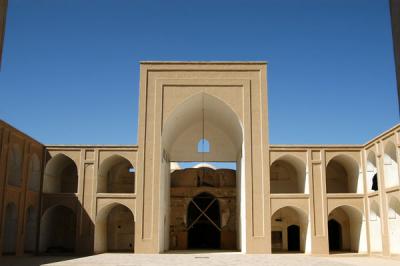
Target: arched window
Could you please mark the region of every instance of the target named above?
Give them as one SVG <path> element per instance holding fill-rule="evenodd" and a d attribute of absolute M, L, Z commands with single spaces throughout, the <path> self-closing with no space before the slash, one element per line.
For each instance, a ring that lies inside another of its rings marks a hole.
<path fill-rule="evenodd" d="M 28 189 L 35 192 L 39 192 L 40 190 L 41 169 L 40 161 L 38 156 L 35 154 L 33 154 L 30 160 L 29 165 L 29 174 L 28 185 Z"/>
<path fill-rule="evenodd" d="M 367 159 L 367 180 L 368 190 L 369 192 L 378 190 L 377 170 L 376 163 L 375 153 L 372 151 L 371 150 L 368 154 Z"/>
<path fill-rule="evenodd" d="M 198 142 L 197 147 L 197 152 L 202 153 L 206 153 L 210 152 L 210 145 L 208 140 L 203 138 Z"/>
<path fill-rule="evenodd" d="M 399 185 L 399 181 L 398 166 L 397 160 L 396 147 L 393 142 L 387 142 L 384 148 L 384 173 L 385 183 L 386 187 L 391 187 Z"/>
<path fill-rule="evenodd" d="M 22 150 L 20 145 L 16 144 L 13 144 L 11 148 L 8 159 L 7 184 L 11 185 L 16 186 L 21 186 L 22 180 Z"/>

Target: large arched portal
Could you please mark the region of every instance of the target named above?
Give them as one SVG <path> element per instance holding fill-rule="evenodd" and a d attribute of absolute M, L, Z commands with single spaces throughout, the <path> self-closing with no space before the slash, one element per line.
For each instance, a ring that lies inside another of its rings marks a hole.
<path fill-rule="evenodd" d="M 171 190 L 162 192 L 162 202 L 166 205 L 162 206 L 164 221 L 163 227 L 164 231 L 162 242 L 165 250 L 172 249 L 204 248 L 241 249 L 240 222 L 241 211 L 240 190 L 242 181 L 240 175 L 243 170 L 242 157 L 242 147 L 243 143 L 242 128 L 237 115 L 228 105 L 217 98 L 206 93 L 201 93 L 187 99 L 166 117 L 162 133 L 162 167 L 161 171 L 165 186 Z M 207 219 L 196 206 L 196 202 L 205 196 L 209 201 L 212 194 L 214 198 L 214 204 L 208 212 L 213 212 L 213 219 Z M 171 164 L 179 163 L 184 169 L 171 172 Z M 193 224 L 191 218 L 197 214 L 201 216 L 198 221 Z M 210 167 L 206 162 L 221 166 L 219 167 Z M 198 165 L 194 167 L 184 166 L 189 163 Z M 205 192 L 209 194 L 200 194 Z"/>
<path fill-rule="evenodd" d="M 115 203 L 103 208 L 99 213 L 96 219 L 95 234 L 95 242 L 94 249 L 95 253 L 112 252 L 134 252 L 134 244 L 135 226 L 134 217 L 130 209 L 122 204 Z"/>
<path fill-rule="evenodd" d="M 40 240 L 39 251 L 43 253 L 71 253 L 75 251 L 76 227 L 76 216 L 72 209 L 62 206 L 58 205 L 50 208 L 44 214 L 41 219 L 40 230 Z"/>

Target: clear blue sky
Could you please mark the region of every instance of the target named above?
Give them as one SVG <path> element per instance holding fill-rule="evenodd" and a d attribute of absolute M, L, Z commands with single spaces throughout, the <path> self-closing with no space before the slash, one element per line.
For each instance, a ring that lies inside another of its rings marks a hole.
<path fill-rule="evenodd" d="M 270 143 L 275 144 L 358 144 L 363 143 L 399 122 L 393 53 L 388 6 L 387 0 L 328 0 L 200 1 L 141 1 L 123 0 L 93 1 L 71 0 L 9 0 L 9 4 L 2 69 L 0 73 L 0 117 L 44 144 L 137 144 L 137 127 L 139 60 L 268 60 Z"/>

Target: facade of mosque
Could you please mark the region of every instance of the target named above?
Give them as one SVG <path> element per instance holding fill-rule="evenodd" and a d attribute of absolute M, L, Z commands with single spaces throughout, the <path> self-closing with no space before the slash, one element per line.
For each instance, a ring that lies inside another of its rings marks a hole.
<path fill-rule="evenodd" d="M 300 252 L 310 254 L 328 254 L 332 252 L 348 252 L 389 255 L 400 254 L 400 180 L 399 171 L 400 125 L 395 126 L 367 143 L 360 145 L 269 145 L 266 62 L 142 62 L 140 66 L 140 92 L 138 145 L 44 145 L 5 123 L 0 121 L 0 251 L 2 255 L 33 253 L 57 254 L 62 253 L 89 254 L 119 251 L 142 253 L 160 253 L 172 250 L 202 249 L 235 250 L 247 253 Z M 196 166 L 184 167 L 193 162 L 200 163 Z"/>

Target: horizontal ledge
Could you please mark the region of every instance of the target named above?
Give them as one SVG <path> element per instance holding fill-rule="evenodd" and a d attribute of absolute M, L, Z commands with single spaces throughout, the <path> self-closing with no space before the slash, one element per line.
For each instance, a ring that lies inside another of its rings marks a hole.
<path fill-rule="evenodd" d="M 136 193 L 96 193 L 96 197 L 99 198 L 136 198 Z"/>
<path fill-rule="evenodd" d="M 331 198 L 363 198 L 364 196 L 364 194 L 360 193 L 328 193 L 326 194 L 328 199 Z"/>
<path fill-rule="evenodd" d="M 297 199 L 308 199 L 310 195 L 309 194 L 299 193 L 270 193 L 271 199 L 286 199 L 290 198 Z"/>

